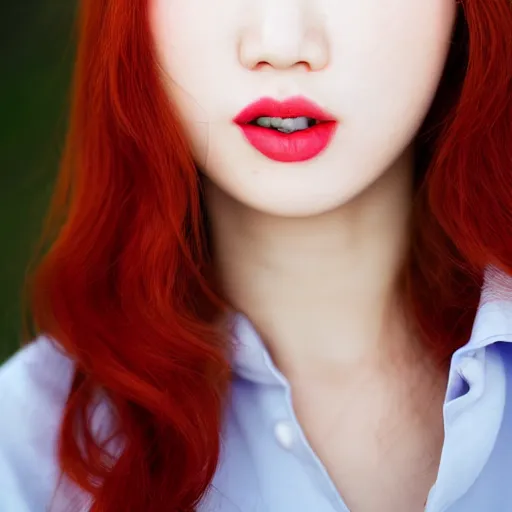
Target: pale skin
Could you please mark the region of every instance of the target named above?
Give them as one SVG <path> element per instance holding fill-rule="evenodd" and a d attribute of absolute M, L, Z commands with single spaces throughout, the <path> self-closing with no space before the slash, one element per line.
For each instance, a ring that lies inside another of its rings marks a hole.
<path fill-rule="evenodd" d="M 455 16 L 455 3 L 451 0 L 357 0 L 263 0 L 255 3 L 248 0 L 151 0 L 151 24 L 171 100 L 180 113 L 197 162 L 205 178 L 207 206 L 212 225 L 215 258 L 225 290 L 235 308 L 247 315 L 259 332 L 275 362 L 292 386 L 295 412 L 310 443 L 325 466 L 351 512 L 413 512 L 423 510 L 427 495 L 436 478 L 443 439 L 442 406 L 447 378 L 433 369 L 424 355 L 418 351 L 414 333 L 409 330 L 396 300 L 395 279 L 406 253 L 411 200 L 412 142 L 434 96 L 446 57 Z M 330 146 L 314 160 L 294 165 L 271 161 L 250 147 L 230 120 L 246 105 L 264 95 L 282 99 L 298 94 L 307 96 L 334 114 L 341 124 Z"/>

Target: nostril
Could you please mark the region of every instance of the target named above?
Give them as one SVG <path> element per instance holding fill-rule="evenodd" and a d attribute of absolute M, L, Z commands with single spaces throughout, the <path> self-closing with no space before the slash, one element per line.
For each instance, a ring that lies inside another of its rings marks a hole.
<path fill-rule="evenodd" d="M 309 71 L 311 70 L 311 66 L 308 62 L 304 61 L 300 61 L 296 63 L 295 66 L 296 67 L 304 68 Z"/>
<path fill-rule="evenodd" d="M 271 64 L 268 62 L 264 61 L 260 61 L 254 66 L 253 70 L 256 71 L 263 71 L 266 69 L 271 67 Z"/>

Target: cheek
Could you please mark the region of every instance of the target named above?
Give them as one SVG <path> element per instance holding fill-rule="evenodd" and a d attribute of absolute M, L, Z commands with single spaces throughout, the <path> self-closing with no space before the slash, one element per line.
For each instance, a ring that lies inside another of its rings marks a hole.
<path fill-rule="evenodd" d="M 456 13 L 454 0 L 430 0 L 426 2 L 415 0 L 394 0 L 397 5 L 395 12 L 399 11 L 400 15 L 393 16 L 393 9 L 376 20 L 375 29 L 379 37 L 366 37 L 372 47 L 369 52 L 369 69 L 373 70 L 375 80 L 383 89 L 373 89 L 379 95 L 384 105 L 387 97 L 395 99 L 402 107 L 405 112 L 409 111 L 412 103 L 429 103 L 438 85 L 446 60 Z"/>
<path fill-rule="evenodd" d="M 335 55 L 340 61 L 333 64 L 337 76 L 331 79 L 339 84 L 340 109 L 344 112 L 347 123 L 346 148 L 360 154 L 362 145 L 373 148 L 362 158 L 379 160 L 392 158 L 412 141 L 430 107 L 438 86 L 444 67 L 449 48 L 456 13 L 455 0 L 430 0 L 426 2 L 415 0 L 390 0 L 378 8 L 372 0 L 360 0 L 353 19 L 357 21 L 356 27 L 347 23 L 338 37 Z M 371 16 L 364 16 L 364 12 L 372 12 Z M 374 4 L 373 12 L 369 4 Z M 365 8 L 360 3 L 368 4 Z"/>
<path fill-rule="evenodd" d="M 209 69 L 219 59 L 214 56 L 219 52 L 218 45 L 212 45 L 211 41 L 215 36 L 215 28 L 218 24 L 213 25 L 208 21 L 214 18 L 207 13 L 208 5 L 202 0 L 150 0 L 150 28 L 154 39 L 158 59 L 164 75 L 164 83 L 171 102 L 181 119 L 181 125 L 191 143 L 194 156 L 199 165 L 204 165 L 207 159 L 208 145 L 213 115 L 210 109 L 217 103 L 219 98 L 213 98 L 212 77 L 213 70 Z"/>
<path fill-rule="evenodd" d="M 193 27 L 188 21 L 189 13 L 186 3 L 182 0 L 148 0 L 150 30 L 155 44 L 156 56 L 159 62 L 163 76 L 163 82 L 170 100 L 171 107 L 175 109 L 182 120 L 183 128 L 187 131 L 187 135 L 190 140 L 198 140 L 205 139 L 206 135 L 200 133 L 194 127 L 204 125 L 200 110 L 194 107 L 193 96 L 184 92 L 189 89 L 188 84 L 194 81 L 193 77 L 187 76 L 187 70 L 191 68 L 189 59 L 185 59 L 190 40 L 185 29 Z M 190 119 L 192 115 L 198 122 L 191 123 Z"/>

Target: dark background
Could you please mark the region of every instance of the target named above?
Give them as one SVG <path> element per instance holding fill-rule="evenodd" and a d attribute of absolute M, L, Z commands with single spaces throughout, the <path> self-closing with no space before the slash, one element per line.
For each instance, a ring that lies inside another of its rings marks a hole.
<path fill-rule="evenodd" d="M 74 50 L 76 1 L 71 0 L 17 0 L 4 3 L 0 10 L 0 239 L 0 363 L 19 347 L 22 330 L 22 288 L 27 264 L 34 251 L 54 182 L 67 121 L 68 91 Z"/>

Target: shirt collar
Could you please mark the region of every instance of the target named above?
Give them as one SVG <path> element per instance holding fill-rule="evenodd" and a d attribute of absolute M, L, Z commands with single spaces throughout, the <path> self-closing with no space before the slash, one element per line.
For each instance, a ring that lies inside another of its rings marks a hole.
<path fill-rule="evenodd" d="M 490 265 L 486 269 L 478 308 L 474 321 L 471 335 L 467 343 L 456 351 L 455 358 L 498 342 L 512 342 L 512 277 L 495 267 Z M 283 384 L 285 379 L 273 363 L 269 354 L 259 335 L 250 321 L 245 315 L 238 313 L 234 317 L 233 332 L 234 351 L 233 368 L 236 375 L 246 380 L 260 384 Z"/>

